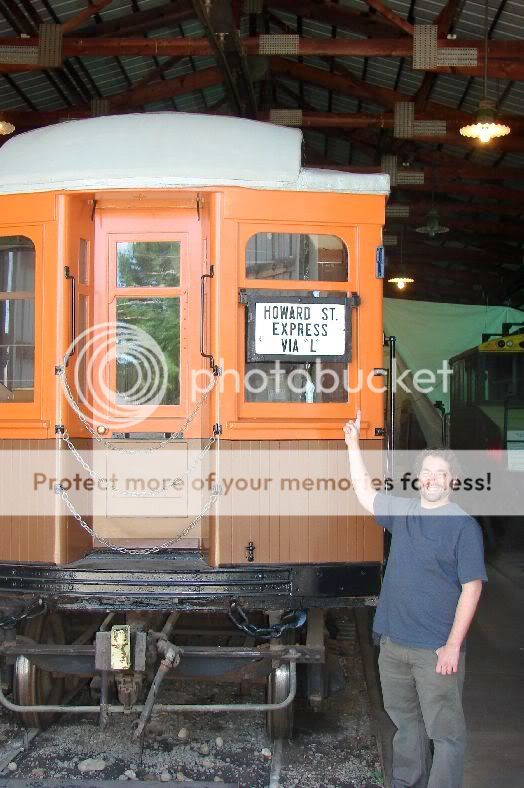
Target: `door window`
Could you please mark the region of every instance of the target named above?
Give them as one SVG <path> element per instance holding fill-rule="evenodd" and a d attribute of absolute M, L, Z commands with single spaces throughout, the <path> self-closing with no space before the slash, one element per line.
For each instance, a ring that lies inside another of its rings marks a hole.
<path fill-rule="evenodd" d="M 146 332 L 160 346 L 167 368 L 167 386 L 162 399 L 157 405 L 180 405 L 180 298 L 161 297 L 147 298 L 117 297 L 117 323 L 131 325 Z M 144 354 L 134 353 L 131 359 L 124 349 L 119 349 L 124 334 L 121 327 L 117 332 L 117 341 L 116 360 L 117 364 L 116 383 L 117 402 L 125 405 L 127 397 L 139 387 L 144 387 L 144 393 L 148 390 L 147 378 L 156 372 L 156 359 L 144 349 Z M 156 383 L 152 380 L 151 387 Z"/>
<path fill-rule="evenodd" d="M 181 301 L 182 297 L 181 276 L 182 241 L 173 239 L 131 239 L 120 236 L 115 242 L 113 278 L 116 309 L 115 318 L 117 324 L 115 357 L 116 369 L 114 384 L 117 405 L 139 404 L 161 406 L 179 406 L 181 402 Z M 139 334 L 132 335 L 130 348 L 128 326 L 146 334 L 142 341 Z"/>

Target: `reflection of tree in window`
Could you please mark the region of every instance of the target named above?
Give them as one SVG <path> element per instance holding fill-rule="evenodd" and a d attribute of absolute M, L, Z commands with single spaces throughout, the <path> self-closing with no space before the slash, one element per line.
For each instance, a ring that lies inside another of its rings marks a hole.
<path fill-rule="evenodd" d="M 21 236 L 0 237 L 0 402 L 32 402 L 34 398 L 34 283 L 35 250 L 31 239 Z"/>
<path fill-rule="evenodd" d="M 117 242 L 117 287 L 178 287 L 180 283 L 180 242 Z"/>
<path fill-rule="evenodd" d="M 309 234 L 275 233 L 268 232 L 254 234 L 249 240 L 246 247 L 246 277 L 250 279 L 314 281 L 336 281 L 345 282 L 348 278 L 348 256 L 345 244 L 336 236 Z"/>
<path fill-rule="evenodd" d="M 179 404 L 180 400 L 180 306 L 178 298 L 117 298 L 117 321 L 132 325 L 146 332 L 157 342 L 163 352 L 168 371 L 167 389 L 164 398 L 160 404 L 167 405 Z M 151 367 L 146 368 L 142 366 L 138 369 L 126 355 L 118 353 L 118 332 L 117 334 L 117 381 L 116 388 L 121 400 L 125 402 L 126 392 L 130 391 L 137 382 L 139 374 L 145 375 L 151 372 Z"/>

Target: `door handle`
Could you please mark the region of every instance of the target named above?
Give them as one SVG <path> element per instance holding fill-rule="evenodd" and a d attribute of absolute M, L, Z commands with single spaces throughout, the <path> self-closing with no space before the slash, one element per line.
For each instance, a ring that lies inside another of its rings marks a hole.
<path fill-rule="evenodd" d="M 203 358 L 207 358 L 209 361 L 210 367 L 215 375 L 218 374 L 213 355 L 205 350 L 205 283 L 205 279 L 212 279 L 214 276 L 214 266 L 210 265 L 210 272 L 202 275 L 201 278 L 200 295 L 201 305 L 200 324 L 200 353 Z"/>
<path fill-rule="evenodd" d="M 64 274 L 66 279 L 71 281 L 70 310 L 70 323 L 71 337 L 70 352 L 68 353 L 67 360 L 76 352 L 76 279 L 70 272 L 70 266 L 64 266 Z"/>

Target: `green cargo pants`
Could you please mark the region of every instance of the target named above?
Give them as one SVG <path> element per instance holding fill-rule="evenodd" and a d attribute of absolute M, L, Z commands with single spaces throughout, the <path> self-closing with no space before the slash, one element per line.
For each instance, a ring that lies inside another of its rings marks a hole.
<path fill-rule="evenodd" d="M 465 654 L 461 653 L 457 673 L 449 675 L 436 674 L 437 656 L 433 650 L 401 646 L 382 635 L 380 647 L 379 666 L 385 710 L 397 728 L 393 741 L 393 779 L 392 788 L 461 788 L 463 781 L 464 757 L 466 734 L 462 702 L 462 690 L 465 672 Z M 433 755 L 430 748 L 430 739 L 433 743 Z"/>

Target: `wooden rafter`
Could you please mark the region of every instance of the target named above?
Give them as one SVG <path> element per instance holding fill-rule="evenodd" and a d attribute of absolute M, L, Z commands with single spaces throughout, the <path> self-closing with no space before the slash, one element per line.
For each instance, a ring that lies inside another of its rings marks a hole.
<path fill-rule="evenodd" d="M 399 36 L 403 34 L 377 15 L 353 10 L 344 5 L 328 0 L 267 0 L 266 5 L 271 9 L 284 11 L 291 14 L 342 28 L 357 34 L 368 36 L 390 36 L 395 34 Z"/>
<path fill-rule="evenodd" d="M 78 31 L 83 38 L 113 36 L 123 36 L 133 34 L 138 34 L 170 25 L 175 26 L 195 16 L 191 0 L 180 0 L 176 2 L 172 1 L 148 10 L 137 11 L 112 20 L 96 22 Z"/>
<path fill-rule="evenodd" d="M 99 0 L 93 5 L 87 6 L 87 8 L 62 23 L 62 29 L 64 34 L 70 33 L 78 28 L 91 17 L 97 14 L 109 5 L 113 0 Z"/>
<path fill-rule="evenodd" d="M 379 0 L 365 0 L 368 6 L 372 8 L 376 11 L 388 22 L 392 25 L 408 35 L 413 36 L 414 28 L 412 24 L 392 10 Z"/>
<path fill-rule="evenodd" d="M 177 56 L 198 55 L 207 56 L 216 54 L 215 45 L 207 38 L 188 37 L 152 38 L 121 37 L 91 38 L 69 36 L 64 41 L 64 56 L 147 56 L 156 55 Z M 413 45 L 411 38 L 387 38 L 357 39 L 335 38 L 309 38 L 301 37 L 298 41 L 298 55 L 312 56 L 401 57 L 412 57 Z M 524 40 L 495 40 L 488 43 L 488 75 L 505 79 L 524 79 Z M 484 55 L 484 43 L 477 40 L 451 40 L 444 39 L 439 42 L 441 48 L 465 48 L 478 49 L 479 64 Z M 483 65 L 473 67 L 434 67 L 433 71 L 441 73 L 454 73 L 475 76 L 483 75 Z M 259 56 L 260 52 L 260 41 L 258 36 L 239 39 L 245 55 Z M 38 44 L 38 39 L 2 38 L 2 45 L 21 49 L 31 48 Z M 234 31 L 229 31 L 225 38 L 232 35 Z"/>

